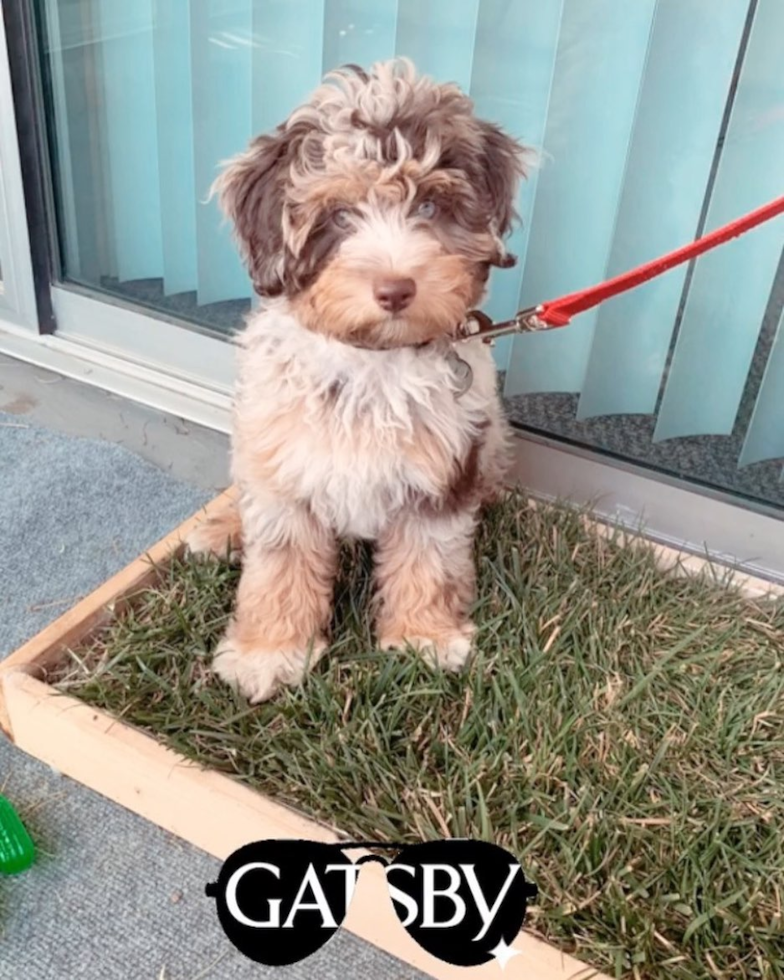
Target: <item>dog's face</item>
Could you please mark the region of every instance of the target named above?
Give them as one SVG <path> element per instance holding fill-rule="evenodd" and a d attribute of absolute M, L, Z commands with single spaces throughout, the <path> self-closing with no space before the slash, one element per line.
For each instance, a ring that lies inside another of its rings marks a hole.
<path fill-rule="evenodd" d="M 417 77 L 408 61 L 395 61 L 376 66 L 370 75 L 352 66 L 330 75 L 324 85 L 273 134 L 257 138 L 246 153 L 232 160 L 216 184 L 222 206 L 232 221 L 257 292 L 266 297 L 286 296 L 303 326 L 360 346 L 388 347 L 422 343 L 450 333 L 482 296 L 491 265 L 510 266 L 516 260 L 506 252 L 502 240 L 512 224 L 518 179 L 523 175 L 524 149 L 495 126 L 474 118 L 472 102 L 455 87 Z"/>

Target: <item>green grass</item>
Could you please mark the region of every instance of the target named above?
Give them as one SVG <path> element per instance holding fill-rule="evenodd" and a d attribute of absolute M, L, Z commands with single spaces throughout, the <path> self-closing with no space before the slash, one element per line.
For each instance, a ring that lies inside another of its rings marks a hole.
<path fill-rule="evenodd" d="M 527 924 L 535 932 L 616 977 L 680 980 L 784 979 L 784 603 L 746 601 L 733 586 L 709 573 L 698 580 L 660 571 L 648 545 L 606 539 L 579 513 L 514 497 L 489 512 L 476 547 L 479 565 L 478 654 L 468 674 L 456 677 L 431 672 L 414 653 L 384 654 L 374 650 L 367 615 L 370 561 L 366 547 L 347 548 L 336 593 L 335 645 L 304 686 L 253 710 L 210 676 L 208 661 L 231 605 L 238 572 L 213 562 L 175 563 L 120 622 L 110 627 L 89 650 L 79 650 L 59 687 L 154 734 L 176 750 L 360 838 L 409 841 L 453 835 L 491 839 L 517 853 L 541 894 Z"/>

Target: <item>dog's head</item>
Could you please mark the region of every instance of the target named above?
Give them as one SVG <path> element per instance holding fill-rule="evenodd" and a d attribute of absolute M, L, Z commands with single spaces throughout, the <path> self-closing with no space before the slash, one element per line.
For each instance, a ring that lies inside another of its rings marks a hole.
<path fill-rule="evenodd" d="M 216 184 L 222 207 L 231 219 L 257 293 L 266 297 L 286 296 L 304 326 L 345 341 L 373 348 L 422 343 L 451 332 L 483 295 L 491 265 L 508 267 L 516 262 L 502 244 L 515 216 L 514 202 L 527 151 L 497 127 L 474 117 L 472 102 L 455 87 L 416 76 L 412 64 L 402 59 L 376 65 L 370 74 L 352 65 L 331 74 L 311 98 L 272 134 L 258 137 L 244 153 L 230 162 Z"/>

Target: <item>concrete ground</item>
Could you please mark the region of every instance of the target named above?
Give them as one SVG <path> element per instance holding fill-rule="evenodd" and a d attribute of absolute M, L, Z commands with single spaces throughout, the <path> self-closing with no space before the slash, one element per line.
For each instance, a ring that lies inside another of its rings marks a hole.
<path fill-rule="evenodd" d="M 40 859 L 32 870 L 16 878 L 0 878 L 0 980 L 245 980 L 272 977 L 282 980 L 365 980 L 415 980 L 422 975 L 349 934 L 340 934 L 317 955 L 293 967 L 271 970 L 245 960 L 225 939 L 203 887 L 218 874 L 216 860 L 24 755 L 0 735 L 0 789 L 22 813 L 37 844 Z M 4 656 L 179 523 L 227 483 L 228 438 L 33 367 L 0 356 L 0 657 Z"/>

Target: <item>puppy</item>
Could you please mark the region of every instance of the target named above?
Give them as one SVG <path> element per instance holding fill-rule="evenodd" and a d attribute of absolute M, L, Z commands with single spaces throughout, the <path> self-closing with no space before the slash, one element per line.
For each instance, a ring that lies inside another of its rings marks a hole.
<path fill-rule="evenodd" d="M 500 491 L 507 463 L 508 432 L 497 392 L 496 372 L 489 347 L 479 340 L 455 342 L 456 328 L 483 297 L 491 266 L 514 265 L 502 242 L 513 221 L 517 184 L 525 171 L 526 151 L 497 127 L 474 117 L 472 102 L 455 87 L 417 76 L 410 62 L 395 59 L 366 72 L 352 65 L 330 74 L 315 94 L 272 134 L 256 138 L 245 153 L 230 161 L 215 185 L 222 207 L 231 221 L 257 293 L 266 301 L 241 335 L 232 450 L 237 503 L 197 529 L 189 543 L 192 552 L 242 553 L 243 566 L 233 617 L 214 658 L 214 671 L 255 703 L 269 698 L 283 685 L 296 685 L 326 649 L 339 538 L 360 538 L 375 541 L 378 643 L 383 649 L 413 646 L 436 666 L 459 671 L 470 653 L 474 628 L 467 615 L 476 589 L 472 547 L 480 506 Z"/>

